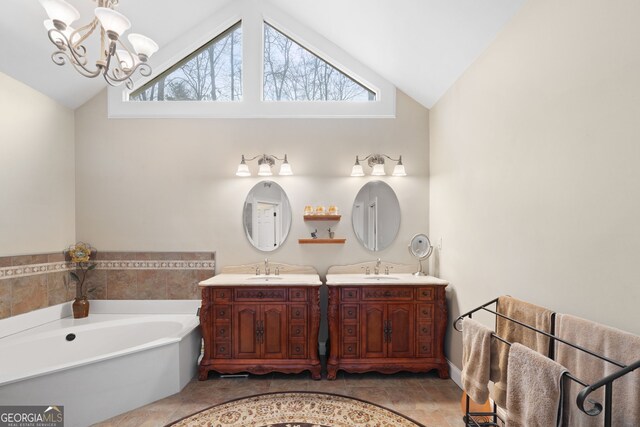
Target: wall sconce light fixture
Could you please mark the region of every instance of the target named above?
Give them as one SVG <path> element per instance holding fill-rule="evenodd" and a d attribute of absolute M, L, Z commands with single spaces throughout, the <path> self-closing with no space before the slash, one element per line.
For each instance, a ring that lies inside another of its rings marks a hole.
<path fill-rule="evenodd" d="M 237 168 L 236 175 L 242 177 L 247 177 L 252 175 L 246 162 L 258 159 L 259 168 L 258 173 L 259 176 L 273 176 L 271 168 L 275 165 L 276 160 L 284 162 L 280 165 L 279 176 L 288 176 L 293 175 L 291 167 L 285 154 L 283 159 L 276 156 L 267 154 L 262 154 L 246 159 L 244 155 L 242 155 L 240 163 Z"/>
<path fill-rule="evenodd" d="M 371 175 L 374 176 L 382 176 L 386 175 L 384 167 L 385 162 L 385 158 L 397 163 L 394 168 L 392 176 L 407 176 L 402 160 L 401 154 L 398 159 L 394 159 L 384 154 L 371 154 L 361 159 L 356 155 L 356 160 L 351 172 L 351 176 L 364 176 L 363 166 L 359 162 L 367 160 L 368 165 L 372 168 Z"/>

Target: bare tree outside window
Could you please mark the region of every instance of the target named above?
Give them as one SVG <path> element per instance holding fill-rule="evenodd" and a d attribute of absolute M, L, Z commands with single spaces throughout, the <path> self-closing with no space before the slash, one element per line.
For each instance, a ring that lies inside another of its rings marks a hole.
<path fill-rule="evenodd" d="M 242 31 L 241 22 L 239 22 L 224 32 L 130 95 L 129 100 L 134 101 L 238 101 L 242 99 Z"/>
<path fill-rule="evenodd" d="M 264 27 L 264 67 L 263 84 L 264 88 L 263 97 L 264 101 L 373 101 L 376 97 L 375 93 L 303 47 L 265 22 Z"/>

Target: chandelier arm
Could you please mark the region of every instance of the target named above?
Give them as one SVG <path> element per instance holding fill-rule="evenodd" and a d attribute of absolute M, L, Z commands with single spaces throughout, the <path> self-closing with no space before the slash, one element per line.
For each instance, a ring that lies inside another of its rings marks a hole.
<path fill-rule="evenodd" d="M 77 72 L 86 77 L 91 78 L 98 76 L 102 70 L 99 68 L 95 69 L 97 70 L 92 71 L 88 69 L 82 64 L 77 62 L 71 54 L 70 56 L 68 52 L 73 52 L 73 50 L 58 50 L 51 55 L 52 61 L 57 65 L 62 66 L 68 62 L 75 68 Z"/>
<path fill-rule="evenodd" d="M 70 35 L 69 39 L 72 40 L 77 33 L 80 37 L 74 46 L 80 46 L 93 32 L 97 26 L 99 21 L 95 17 L 91 22 L 73 31 Z M 82 32 L 86 30 L 86 32 Z"/>

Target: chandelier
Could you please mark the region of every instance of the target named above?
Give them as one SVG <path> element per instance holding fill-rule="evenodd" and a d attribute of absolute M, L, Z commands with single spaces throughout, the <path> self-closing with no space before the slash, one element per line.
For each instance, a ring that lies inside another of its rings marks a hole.
<path fill-rule="evenodd" d="M 113 9 L 118 5 L 118 0 L 95 0 L 99 6 L 95 8 L 95 17 L 87 24 L 75 30 L 71 24 L 80 18 L 79 12 L 71 5 L 63 0 L 39 0 L 50 19 L 43 21 L 51 42 L 58 48 L 51 56 L 54 63 L 61 66 L 68 62 L 81 74 L 86 77 L 92 78 L 102 75 L 109 85 L 116 86 L 126 81 L 126 88 L 133 89 L 132 75 L 137 71 L 144 77 L 151 75 L 151 67 L 146 63 L 150 56 L 158 50 L 158 45 L 148 37 L 139 34 L 129 33 L 128 38 L 131 48 L 122 42 L 121 35 L 131 27 L 129 19 Z M 88 53 L 84 43 L 95 32 L 100 38 L 100 48 L 99 57 L 95 62 L 95 66 L 89 63 Z"/>

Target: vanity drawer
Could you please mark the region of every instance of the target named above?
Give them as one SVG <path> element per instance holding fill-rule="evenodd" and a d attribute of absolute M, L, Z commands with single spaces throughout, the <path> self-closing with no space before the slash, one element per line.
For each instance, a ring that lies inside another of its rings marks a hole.
<path fill-rule="evenodd" d="M 215 344 L 214 351 L 214 357 L 217 358 L 231 358 L 231 346 L 230 342 L 218 342 Z"/>
<path fill-rule="evenodd" d="M 214 316 L 216 321 L 223 320 L 230 320 L 231 316 L 231 306 L 229 305 L 215 305 L 214 308 Z"/>
<path fill-rule="evenodd" d="M 353 324 L 351 325 L 344 325 L 343 330 L 343 337 L 348 338 L 353 338 L 358 336 L 358 326 L 357 324 Z"/>
<path fill-rule="evenodd" d="M 300 341 L 298 342 L 294 341 L 289 343 L 289 357 L 293 359 L 302 359 L 306 358 L 306 341 Z"/>
<path fill-rule="evenodd" d="M 306 306 L 302 305 L 292 305 L 290 308 L 290 319 L 293 321 L 303 321 L 307 318 L 306 313 L 307 309 Z"/>
<path fill-rule="evenodd" d="M 417 291 L 417 299 L 420 300 L 433 301 L 435 298 L 435 289 L 432 287 L 424 287 L 422 288 L 418 288 Z"/>
<path fill-rule="evenodd" d="M 358 357 L 358 343 L 356 342 L 343 342 L 342 349 L 342 357 L 345 358 L 354 358 Z"/>
<path fill-rule="evenodd" d="M 432 346 L 432 342 L 428 341 L 419 341 L 418 344 L 418 356 L 421 357 L 429 357 L 433 356 Z"/>
<path fill-rule="evenodd" d="M 295 289 L 290 289 L 289 294 L 290 301 L 307 301 L 307 290 L 305 289 L 301 289 L 293 288 Z"/>
<path fill-rule="evenodd" d="M 398 286 L 390 287 L 382 287 L 376 286 L 363 289 L 362 301 L 409 301 L 414 299 L 413 288 L 397 287 Z"/>
<path fill-rule="evenodd" d="M 358 318 L 358 308 L 360 308 L 356 305 L 345 305 L 343 306 L 342 307 L 342 318 L 345 320 L 357 320 Z"/>
<path fill-rule="evenodd" d="M 293 324 L 291 325 L 290 326 L 290 335 L 288 335 L 292 338 L 304 338 L 306 335 L 306 325 L 304 324 Z"/>
<path fill-rule="evenodd" d="M 216 340 L 228 340 L 230 337 L 230 325 L 227 321 L 227 323 L 216 323 L 214 327 L 214 333 Z"/>
<path fill-rule="evenodd" d="M 253 289 L 234 289 L 234 300 L 238 302 L 255 301 L 286 301 L 287 294 L 286 289 L 268 289 L 263 288 Z"/>
<path fill-rule="evenodd" d="M 361 291 L 357 288 L 344 288 L 343 290 L 342 288 L 341 299 L 343 301 L 358 301 L 359 297 L 359 291 Z"/>
<path fill-rule="evenodd" d="M 230 289 L 217 289 L 217 288 L 213 290 L 213 301 L 216 302 L 230 302 L 232 293 Z"/>
<path fill-rule="evenodd" d="M 422 323 L 418 324 L 418 334 L 419 338 L 424 338 L 426 339 L 432 337 L 433 333 L 433 324 L 429 323 Z"/>
<path fill-rule="evenodd" d="M 418 318 L 421 320 L 432 320 L 434 311 L 433 310 L 433 304 L 419 304 L 418 307 Z"/>

